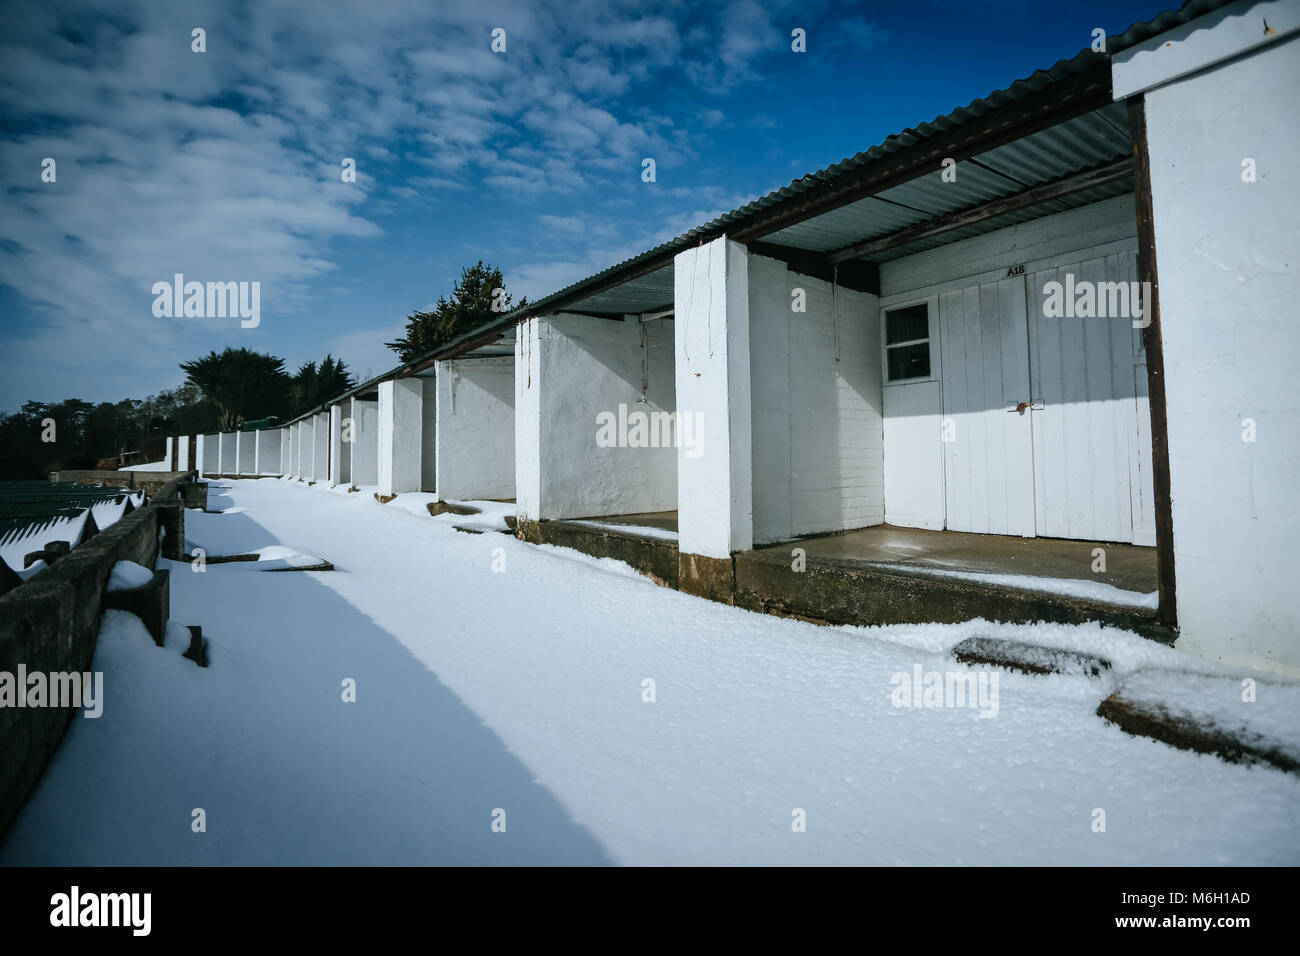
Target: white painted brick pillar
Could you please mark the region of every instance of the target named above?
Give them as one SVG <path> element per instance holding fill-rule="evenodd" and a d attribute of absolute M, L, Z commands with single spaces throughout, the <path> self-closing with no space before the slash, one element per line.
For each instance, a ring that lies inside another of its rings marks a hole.
<path fill-rule="evenodd" d="M 300 476 L 303 481 L 309 482 L 313 480 L 314 430 L 314 416 L 303 420 L 301 429 L 300 466 Z"/>
<path fill-rule="evenodd" d="M 379 387 L 378 472 L 379 494 L 388 495 L 421 490 L 423 408 L 422 399 L 423 379 L 413 377 L 382 382 Z"/>
<path fill-rule="evenodd" d="M 305 481 L 314 482 L 316 477 L 315 468 L 315 449 L 316 415 L 305 420 L 303 432 L 304 444 L 302 455 L 303 477 Z"/>
<path fill-rule="evenodd" d="M 517 327 L 515 345 L 515 439 L 516 512 L 519 522 L 539 521 L 541 517 L 541 349 L 542 329 L 548 319 L 532 316 Z"/>
<path fill-rule="evenodd" d="M 176 470 L 181 471 L 186 471 L 190 470 L 192 466 L 190 461 L 189 448 L 189 436 L 183 435 L 177 439 L 178 443 L 178 458 Z"/>
<path fill-rule="evenodd" d="M 676 388 L 679 439 L 678 472 L 679 547 L 680 553 L 727 560 L 733 552 L 752 548 L 752 454 L 747 249 L 724 237 L 676 255 L 674 280 Z M 697 447 L 685 446 L 693 425 Z"/>
<path fill-rule="evenodd" d="M 313 480 L 321 482 L 327 481 L 329 476 L 329 412 L 321 412 L 314 415 L 313 424 L 314 445 L 313 450 Z"/>
<path fill-rule="evenodd" d="M 353 423 L 352 440 L 350 445 L 351 465 L 351 482 L 355 487 L 378 485 L 378 406 L 376 401 L 353 398 L 351 402 L 351 418 Z"/>
<path fill-rule="evenodd" d="M 330 446 L 329 463 L 329 486 L 334 487 L 342 483 L 345 479 L 343 431 L 344 408 L 340 405 L 332 405 L 329 409 L 329 442 Z"/>
<path fill-rule="evenodd" d="M 195 467 L 201 476 L 207 475 L 205 457 L 205 436 L 201 434 L 196 436 L 196 445 L 195 456 L 196 458 Z"/>

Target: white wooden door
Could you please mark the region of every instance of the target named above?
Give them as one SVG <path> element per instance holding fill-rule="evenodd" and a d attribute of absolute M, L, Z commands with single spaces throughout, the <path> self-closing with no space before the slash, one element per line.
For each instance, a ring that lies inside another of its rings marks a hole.
<path fill-rule="evenodd" d="M 1031 275 L 1029 322 L 1030 376 L 1033 398 L 1033 449 L 1035 524 L 1039 536 L 1137 543 L 1154 543 L 1150 459 L 1150 427 L 1140 329 L 1133 328 L 1131 311 L 1112 317 L 1046 317 L 1043 308 L 1048 283 L 1079 287 L 1080 283 L 1130 283 L 1136 279 L 1136 251 L 1126 251 L 1095 258 L 1068 261 Z"/>
<path fill-rule="evenodd" d="M 1029 350 L 1026 320 L 1027 300 L 1024 276 L 1017 276 L 940 294 L 939 305 L 946 527 L 951 530 L 1031 536 L 1035 535 L 1035 509 L 1032 412 L 1007 411 L 1030 401 Z"/>

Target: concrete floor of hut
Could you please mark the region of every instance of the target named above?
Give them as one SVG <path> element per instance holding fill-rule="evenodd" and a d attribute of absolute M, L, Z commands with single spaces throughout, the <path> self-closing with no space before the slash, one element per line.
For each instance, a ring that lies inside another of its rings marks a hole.
<path fill-rule="evenodd" d="M 940 570 L 1082 579 L 1105 583 L 1125 590 L 1149 593 L 1157 590 L 1156 548 L 1125 544 L 1049 538 L 1024 538 L 1014 536 L 926 530 L 882 525 L 802 539 L 758 547 L 757 551 L 788 551 L 793 545 L 805 549 L 809 562 L 826 560 L 838 563 L 884 563 Z M 1105 571 L 1092 571 L 1096 547 L 1105 550 Z"/>

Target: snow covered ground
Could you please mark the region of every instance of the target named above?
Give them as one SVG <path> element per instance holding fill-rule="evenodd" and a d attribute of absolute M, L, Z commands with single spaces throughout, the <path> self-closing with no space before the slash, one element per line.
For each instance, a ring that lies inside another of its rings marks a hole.
<path fill-rule="evenodd" d="M 333 561 L 337 571 L 251 574 L 216 564 L 199 573 L 172 562 L 172 619 L 201 626 L 210 644 L 206 671 L 181 658 L 182 639 L 158 649 L 129 614 L 107 614 L 93 667 L 104 672 L 103 716 L 76 720 L 42 783 L 0 851 L 5 864 L 575 863 L 674 864 L 1300 864 L 1300 779 L 1269 768 L 1238 766 L 1127 735 L 1096 716 L 1097 703 L 1139 666 L 1213 673 L 1213 667 L 1123 632 L 1059 625 L 829 628 L 742 611 L 657 587 L 617 563 L 528 545 L 502 534 L 457 532 L 462 516 L 378 504 L 372 497 L 265 479 L 213 484 L 208 506 L 225 514 L 186 513 L 188 545 L 223 555 L 281 546 Z M 1101 678 L 1000 674 L 996 717 L 971 707 L 894 707 L 898 674 L 968 671 L 946 655 L 953 643 L 977 634 L 1010 636 L 1110 655 L 1115 671 Z M 192 832 L 195 808 L 205 811 L 206 832 Z M 342 701 L 347 678 L 355 680 L 355 702 Z M 497 810 L 505 811 L 506 832 L 492 831 Z"/>

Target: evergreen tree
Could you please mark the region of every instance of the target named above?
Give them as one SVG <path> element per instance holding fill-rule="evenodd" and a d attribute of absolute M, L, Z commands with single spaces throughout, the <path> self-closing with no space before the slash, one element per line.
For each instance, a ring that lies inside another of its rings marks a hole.
<path fill-rule="evenodd" d="M 328 354 L 319 365 L 314 361 L 305 362 L 293 376 L 291 385 L 292 403 L 290 418 L 296 417 L 333 399 L 353 388 L 357 384 L 343 361 Z"/>
<path fill-rule="evenodd" d="M 287 413 L 290 402 L 290 379 L 283 367 L 283 359 L 244 348 L 234 349 L 228 347 L 221 353 L 211 352 L 205 356 L 179 366 L 187 375 L 187 384 L 192 385 L 216 405 L 219 412 L 217 426 L 223 431 L 237 430 L 243 421 L 265 418 L 274 415 L 281 418 Z"/>
<path fill-rule="evenodd" d="M 525 297 L 516 304 L 505 290 L 503 274 L 499 268 L 485 265 L 481 260 L 474 265 L 464 269 L 450 296 L 440 297 L 432 312 L 415 312 L 408 316 L 405 333 L 402 338 L 385 344 L 406 362 L 423 356 L 474 329 L 514 309 L 528 305 Z"/>

